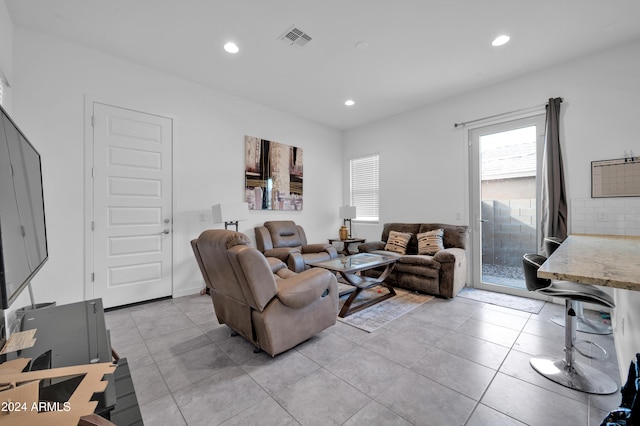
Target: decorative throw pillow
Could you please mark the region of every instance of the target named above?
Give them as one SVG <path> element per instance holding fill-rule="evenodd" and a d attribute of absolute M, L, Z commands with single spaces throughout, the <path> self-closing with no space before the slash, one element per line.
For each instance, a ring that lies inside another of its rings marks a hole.
<path fill-rule="evenodd" d="M 394 231 L 390 231 L 386 245 L 384 250 L 395 252 L 401 254 L 405 254 L 407 249 L 408 244 L 412 234 L 410 233 L 405 233 Z"/>
<path fill-rule="evenodd" d="M 417 234 L 418 246 L 418 254 L 423 255 L 434 255 L 440 250 L 444 249 L 443 241 L 444 229 L 437 229 L 423 233 Z"/>

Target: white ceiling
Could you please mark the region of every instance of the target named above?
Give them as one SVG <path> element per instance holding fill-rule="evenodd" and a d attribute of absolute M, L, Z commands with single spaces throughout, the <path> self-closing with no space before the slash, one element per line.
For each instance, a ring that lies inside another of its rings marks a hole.
<path fill-rule="evenodd" d="M 339 129 L 347 129 L 425 105 L 464 92 L 640 38 L 640 0 L 246 0 L 5 0 L 15 24 L 56 36 L 253 101 Z M 314 39 L 302 48 L 291 46 L 277 38 L 293 25 L 308 33 Z M 503 33 L 511 35 L 511 42 L 499 49 L 489 45 L 493 38 Z M 221 46 L 231 39 L 242 49 L 235 56 L 224 52 Z M 357 101 L 354 107 L 343 106 L 348 97 Z M 354 46 L 364 40 L 369 46 L 362 51 Z"/>

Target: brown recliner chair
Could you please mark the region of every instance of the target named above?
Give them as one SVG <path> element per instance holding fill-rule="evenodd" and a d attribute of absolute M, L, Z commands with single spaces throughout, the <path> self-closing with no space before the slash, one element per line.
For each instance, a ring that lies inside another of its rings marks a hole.
<path fill-rule="evenodd" d="M 250 246 L 250 239 L 242 233 L 224 230 L 207 230 L 190 242 L 212 299 L 218 322 L 227 325 L 258 348 L 273 356 L 295 346 L 335 323 L 338 311 L 338 291 L 336 277 L 328 271 L 320 268 L 310 269 L 298 274 L 291 271 L 278 259 L 268 259 L 256 249 Z"/>
<path fill-rule="evenodd" d="M 263 226 L 255 227 L 255 232 L 257 248 L 267 257 L 275 257 L 286 263 L 290 270 L 297 272 L 310 268 L 306 265 L 310 262 L 319 262 L 339 257 L 336 248 L 329 244 L 308 244 L 305 232 L 303 228 L 292 221 L 266 221 Z"/>

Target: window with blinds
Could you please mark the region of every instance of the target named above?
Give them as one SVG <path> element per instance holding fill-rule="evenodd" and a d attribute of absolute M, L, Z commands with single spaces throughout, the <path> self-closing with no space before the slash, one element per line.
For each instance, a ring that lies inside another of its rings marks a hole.
<path fill-rule="evenodd" d="M 350 205 L 356 206 L 357 221 L 379 221 L 379 155 L 373 155 L 371 156 L 363 157 L 350 160 Z"/>

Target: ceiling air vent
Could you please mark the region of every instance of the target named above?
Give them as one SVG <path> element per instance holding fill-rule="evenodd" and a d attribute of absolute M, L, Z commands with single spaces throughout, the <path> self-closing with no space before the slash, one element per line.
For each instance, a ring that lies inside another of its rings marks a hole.
<path fill-rule="evenodd" d="M 278 39 L 288 43 L 292 46 L 302 47 L 312 40 L 312 37 L 307 34 L 303 31 L 298 28 L 294 25 L 284 32 Z"/>

